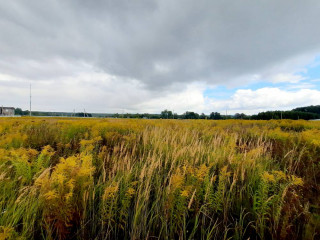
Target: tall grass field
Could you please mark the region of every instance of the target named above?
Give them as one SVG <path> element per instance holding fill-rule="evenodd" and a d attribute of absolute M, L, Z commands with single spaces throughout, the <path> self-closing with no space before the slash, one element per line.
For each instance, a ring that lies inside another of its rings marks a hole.
<path fill-rule="evenodd" d="M 226 120 L 215 121 L 205 120 L 68 119 L 57 118 L 0 118 L 0 240 L 27 239 L 291 239 L 320 239 L 320 122 L 277 120 L 272 121 Z"/>

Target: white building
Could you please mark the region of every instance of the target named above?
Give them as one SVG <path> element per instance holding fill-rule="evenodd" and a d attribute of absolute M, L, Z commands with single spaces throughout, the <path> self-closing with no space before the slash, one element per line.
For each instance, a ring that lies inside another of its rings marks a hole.
<path fill-rule="evenodd" d="M 0 107 L 0 116 L 14 116 L 15 112 L 15 108 L 11 107 Z"/>

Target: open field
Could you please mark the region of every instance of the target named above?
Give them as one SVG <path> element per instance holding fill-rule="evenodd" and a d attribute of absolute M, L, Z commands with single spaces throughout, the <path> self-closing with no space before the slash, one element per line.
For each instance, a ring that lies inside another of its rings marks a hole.
<path fill-rule="evenodd" d="M 220 121 L 198 120 L 181 121 L 177 120 L 75 119 L 34 118 L 0 118 L 0 239 L 225 239 L 320 239 L 320 122 L 294 121 L 254 121 L 224 120 Z"/>

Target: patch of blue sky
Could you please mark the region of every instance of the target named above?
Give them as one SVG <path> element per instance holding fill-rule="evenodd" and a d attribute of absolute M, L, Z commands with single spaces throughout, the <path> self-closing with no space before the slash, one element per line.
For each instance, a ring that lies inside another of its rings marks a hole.
<path fill-rule="evenodd" d="M 233 88 L 229 88 L 222 85 L 215 87 L 211 88 L 207 88 L 204 92 L 204 97 L 220 100 L 230 99 L 230 98 L 237 90 L 242 89 L 250 89 L 254 91 L 258 89 L 269 87 L 270 88 L 279 88 L 285 90 L 293 91 L 304 88 L 320 90 L 320 55 L 318 55 L 311 64 L 309 64 L 304 67 L 305 71 L 297 72 L 295 74 L 305 77 L 305 79 L 297 83 L 293 83 L 283 82 L 274 83 L 267 81 L 258 81 L 245 84 L 240 87 Z"/>
<path fill-rule="evenodd" d="M 320 55 L 315 58 L 314 62 L 306 66 L 306 69 L 307 71 L 299 73 L 300 74 L 303 76 L 304 76 L 311 80 L 316 79 L 320 79 Z"/>
<path fill-rule="evenodd" d="M 254 91 L 258 89 L 264 88 L 267 87 L 274 87 L 274 84 L 273 84 L 269 82 L 259 81 L 261 82 L 258 82 L 246 84 L 240 87 L 233 88 L 229 88 L 221 85 L 213 88 L 208 88 L 204 91 L 203 96 L 209 98 L 213 99 L 222 100 L 229 99 L 237 90 L 242 89 L 250 89 Z"/>
<path fill-rule="evenodd" d="M 250 83 L 238 89 L 250 89 L 254 91 L 258 89 L 270 87 L 275 87 L 275 84 L 274 84 L 270 82 L 264 81 L 260 81 L 258 82 Z"/>
<path fill-rule="evenodd" d="M 211 88 L 207 88 L 203 93 L 203 94 L 205 98 L 216 99 L 222 100 L 230 98 L 235 92 L 237 90 L 233 88 L 228 88 L 224 86 L 216 86 L 218 87 Z"/>
<path fill-rule="evenodd" d="M 299 72 L 296 74 L 298 74 L 306 78 L 306 79 L 300 82 L 300 83 L 304 84 L 308 84 L 313 85 L 312 89 L 320 90 L 320 55 L 318 56 L 317 56 L 313 62 L 313 63 L 310 64 L 306 66 L 305 65 L 306 71 Z"/>

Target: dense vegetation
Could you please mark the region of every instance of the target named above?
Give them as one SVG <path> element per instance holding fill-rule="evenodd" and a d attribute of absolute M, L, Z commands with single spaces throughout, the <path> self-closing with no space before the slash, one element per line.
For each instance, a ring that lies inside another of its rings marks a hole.
<path fill-rule="evenodd" d="M 320 105 L 314 105 L 316 106 L 311 105 L 313 106 L 302 107 L 296 108 L 291 111 L 293 111 L 306 112 L 320 114 Z"/>
<path fill-rule="evenodd" d="M 265 112 L 262 112 L 256 115 L 251 116 L 251 119 L 256 120 L 261 120 L 280 119 L 288 119 L 297 120 L 302 119 L 306 120 L 315 119 L 319 119 L 320 117 L 320 115 L 316 113 L 300 111 L 269 111 Z"/>
<path fill-rule="evenodd" d="M 247 121 L 237 120 L 215 121 L 193 120 L 180 121 L 176 120 L 89 119 L 0 118 L 0 239 L 225 239 L 315 239 L 320 237 L 320 122 L 279 120 L 267 121 Z"/>

